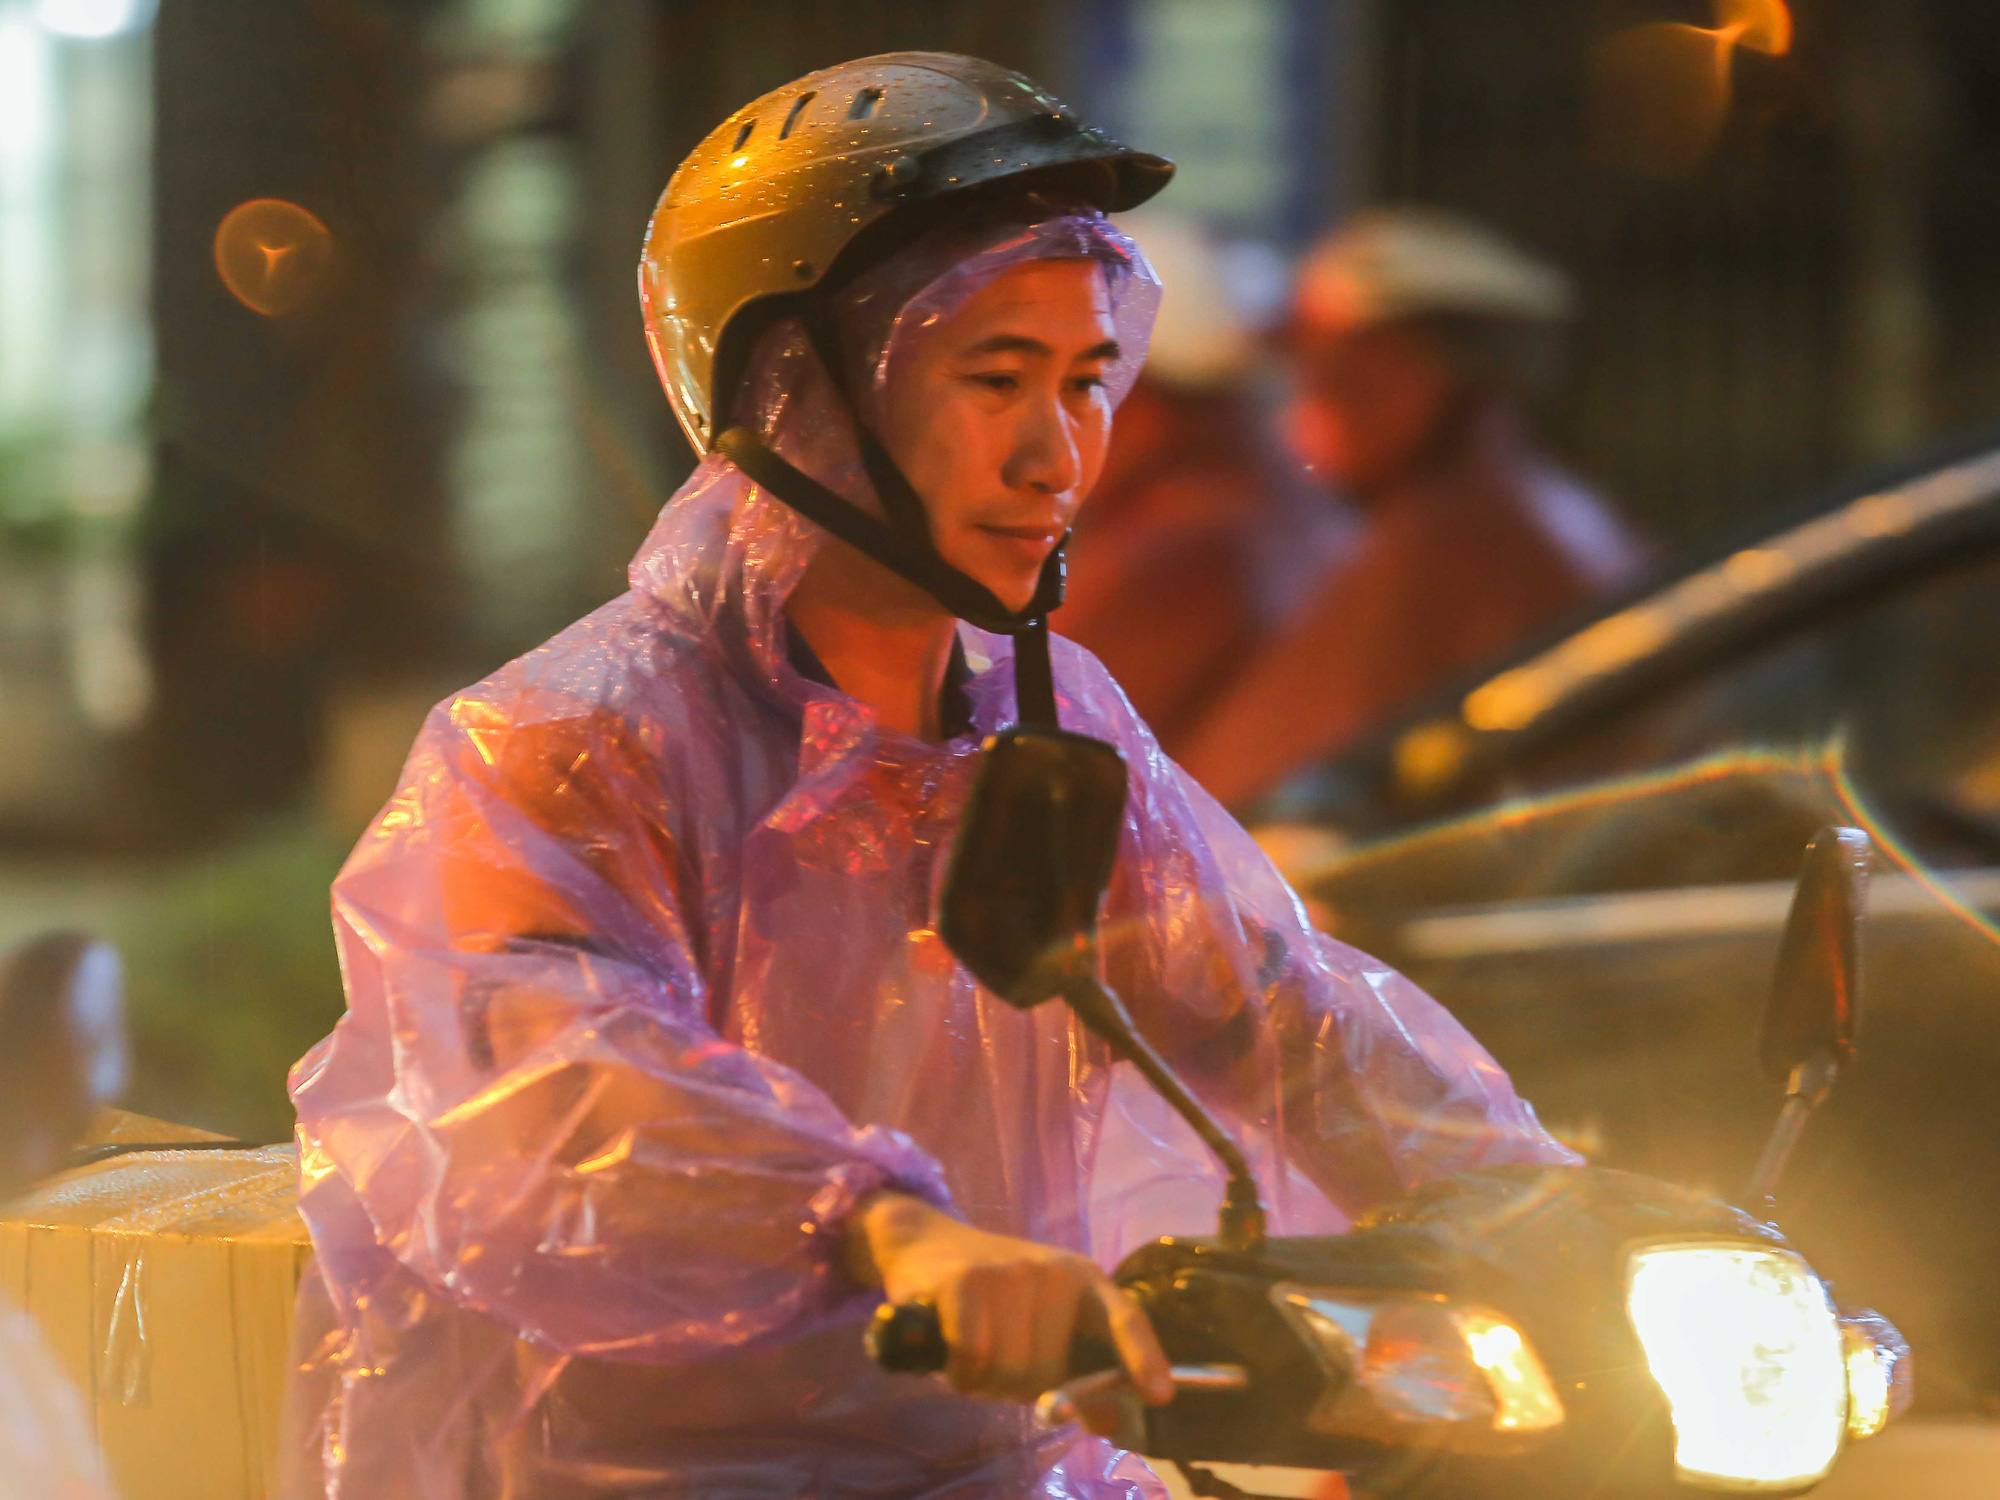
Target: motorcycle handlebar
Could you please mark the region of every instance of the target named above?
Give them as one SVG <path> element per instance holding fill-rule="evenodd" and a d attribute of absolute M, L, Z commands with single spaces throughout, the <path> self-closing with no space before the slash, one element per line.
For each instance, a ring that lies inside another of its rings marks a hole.
<path fill-rule="evenodd" d="M 945 1369 L 949 1353 L 936 1307 L 928 1303 L 919 1302 L 896 1305 L 885 1303 L 877 1309 L 865 1337 L 866 1350 L 881 1368 L 892 1373 L 930 1374 Z"/>
<path fill-rule="evenodd" d="M 881 1368 L 892 1373 L 930 1374 L 945 1370 L 950 1355 L 936 1307 L 926 1301 L 900 1304 L 884 1304 L 877 1309 L 865 1337 L 866 1350 Z M 1121 1363 L 1113 1346 L 1100 1338 L 1084 1335 L 1073 1340 L 1068 1361 L 1072 1375 L 1117 1368 Z"/>

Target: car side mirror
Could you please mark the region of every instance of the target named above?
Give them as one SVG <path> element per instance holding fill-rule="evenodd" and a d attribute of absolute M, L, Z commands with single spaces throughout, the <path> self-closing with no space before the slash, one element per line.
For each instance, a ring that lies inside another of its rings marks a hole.
<path fill-rule="evenodd" d="M 1117 852 L 1128 788 L 1125 762 L 1117 749 L 1104 741 L 1060 730 L 1014 727 L 990 737 L 965 810 L 941 895 L 938 929 L 949 948 L 979 981 L 1009 1004 L 1026 1009 L 1058 994 L 1060 961 L 1092 938 Z"/>
<path fill-rule="evenodd" d="M 1828 826 L 1810 840 L 1788 916 L 1760 1032 L 1760 1063 L 1768 1076 L 1786 1086 L 1786 1102 L 1746 1190 L 1745 1199 L 1771 1213 L 1773 1195 L 1810 1113 L 1826 1098 L 1854 1051 L 1858 1020 L 1859 936 L 1872 843 L 1865 830 Z"/>

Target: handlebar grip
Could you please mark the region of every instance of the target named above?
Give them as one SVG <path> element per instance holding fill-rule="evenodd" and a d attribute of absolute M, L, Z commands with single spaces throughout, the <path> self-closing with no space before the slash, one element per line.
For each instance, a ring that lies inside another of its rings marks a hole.
<path fill-rule="evenodd" d="M 893 1373 L 929 1374 L 945 1370 L 949 1353 L 936 1307 L 925 1301 L 898 1305 L 884 1304 L 877 1308 L 864 1339 L 867 1352 L 883 1370 Z"/>
<path fill-rule="evenodd" d="M 867 1352 L 883 1370 L 893 1373 L 929 1374 L 945 1370 L 950 1354 L 935 1305 L 924 1301 L 901 1304 L 882 1304 L 877 1309 L 863 1339 Z M 1120 1361 L 1115 1345 L 1095 1336 L 1079 1335 L 1070 1348 L 1070 1368 L 1073 1375 L 1118 1368 Z"/>

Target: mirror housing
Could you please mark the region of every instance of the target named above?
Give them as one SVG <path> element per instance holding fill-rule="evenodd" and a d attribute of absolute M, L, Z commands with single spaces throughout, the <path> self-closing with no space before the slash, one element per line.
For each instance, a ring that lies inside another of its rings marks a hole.
<path fill-rule="evenodd" d="M 1760 1030 L 1760 1062 L 1768 1077 L 1795 1089 L 1801 1068 L 1825 1069 L 1828 1081 L 1853 1055 L 1858 1024 L 1857 997 L 1859 975 L 1858 928 L 1864 908 L 1872 842 L 1865 830 L 1828 826 L 1809 842 L 1783 935 L 1771 992 Z"/>
<path fill-rule="evenodd" d="M 1855 1048 L 1859 970 L 1858 934 L 1873 843 L 1862 829 L 1828 826 L 1810 840 L 1782 938 L 1771 994 L 1760 1027 L 1759 1058 L 1766 1074 L 1786 1086 L 1786 1101 L 1743 1195 L 1768 1218 L 1775 1215 L 1774 1194 L 1811 1112 L 1824 1101 Z"/>
<path fill-rule="evenodd" d="M 1125 763 L 1117 749 L 1106 742 L 1057 729 L 1017 726 L 990 737 L 965 808 L 940 896 L 938 930 L 949 949 L 975 978 L 1007 1004 L 1025 1010 L 1060 995 L 1080 1021 L 1141 1074 L 1217 1156 L 1228 1176 L 1219 1217 L 1219 1238 L 1230 1249 L 1251 1250 L 1263 1242 L 1265 1215 L 1254 1174 L 1239 1145 L 1138 1030 L 1118 997 L 1097 975 L 1096 921 L 1117 855 L 1128 791 Z"/>
<path fill-rule="evenodd" d="M 948 947 L 981 983 L 1011 1005 L 1028 1009 L 1059 993 L 1058 961 L 1094 935 L 1099 905 L 1108 886 L 1122 828 L 1129 782 L 1123 756 L 1107 742 L 1066 731 L 1015 726 L 990 737 L 965 809 L 940 898 L 939 931 Z"/>

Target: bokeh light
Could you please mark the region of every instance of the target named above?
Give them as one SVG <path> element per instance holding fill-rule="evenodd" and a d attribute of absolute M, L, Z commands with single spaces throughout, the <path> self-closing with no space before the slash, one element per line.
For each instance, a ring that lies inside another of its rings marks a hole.
<path fill-rule="evenodd" d="M 38 0 L 35 17 L 41 26 L 52 33 L 80 39 L 102 39 L 140 29 L 152 20 L 157 0 Z"/>
<path fill-rule="evenodd" d="M 1769 55 L 1781 55 L 1789 51 L 1793 37 L 1793 21 L 1785 0 L 1717 0 L 1718 31 L 1727 36 L 1737 45 Z"/>
<path fill-rule="evenodd" d="M 223 218 L 215 238 L 215 263 L 222 280 L 231 293 L 246 306 L 265 316 L 281 316 L 302 307 L 322 289 L 334 257 L 333 238 L 324 224 L 308 210 L 282 199 L 248 200 Z"/>
<path fill-rule="evenodd" d="M 1653 178 L 1673 180 L 1689 177 L 1703 164 L 1724 128 L 1733 102 L 1732 61 L 1738 47 L 1776 57 L 1789 52 L 1793 39 L 1792 17 L 1783 0 L 1715 0 L 1716 25 L 1712 29 L 1666 22 L 1624 27 L 1594 48 L 1591 75 L 1592 144 L 1598 160 Z"/>

